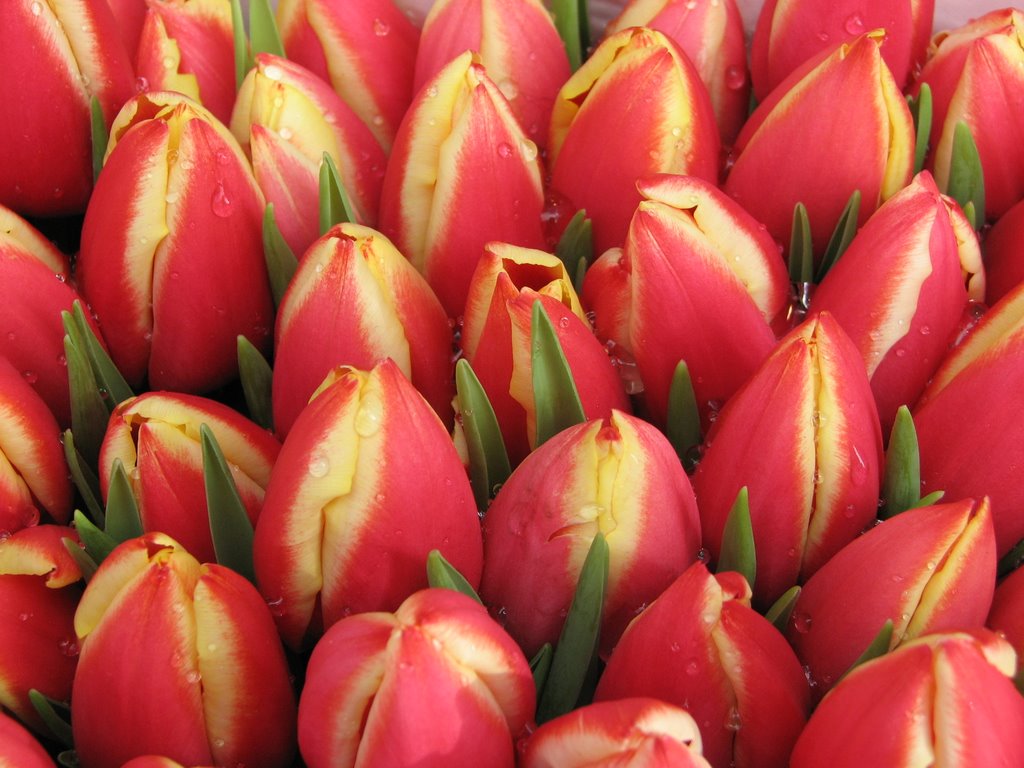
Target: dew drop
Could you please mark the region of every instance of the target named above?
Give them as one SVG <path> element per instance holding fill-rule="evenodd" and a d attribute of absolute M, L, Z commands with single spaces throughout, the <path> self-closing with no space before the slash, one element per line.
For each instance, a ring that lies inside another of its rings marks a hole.
<path fill-rule="evenodd" d="M 263 75 L 269 79 L 275 81 L 280 81 L 282 78 L 284 73 L 280 67 L 274 64 L 266 66 L 263 70 Z"/>
<path fill-rule="evenodd" d="M 221 218 L 228 218 L 233 212 L 233 207 L 231 199 L 222 182 L 218 182 L 213 193 L 211 200 L 211 209 L 214 214 Z"/>
<path fill-rule="evenodd" d="M 328 474 L 330 466 L 329 460 L 327 456 L 319 452 L 313 454 L 310 458 L 307 469 L 310 475 L 315 478 L 323 478 Z"/>
<path fill-rule="evenodd" d="M 141 93 L 147 91 L 149 88 L 149 82 L 147 78 L 143 76 L 136 77 L 135 86 L 136 92 Z"/>
<path fill-rule="evenodd" d="M 7 337 L 9 341 L 13 341 L 17 338 L 15 332 L 11 331 L 7 333 Z"/>
<path fill-rule="evenodd" d="M 560 328 L 565 329 L 569 327 L 570 323 L 568 316 L 562 316 L 558 322 Z"/>
<path fill-rule="evenodd" d="M 175 63 L 173 58 L 169 56 L 165 56 L 162 60 L 162 66 L 166 69 L 173 69 Z"/>
<path fill-rule="evenodd" d="M 286 127 L 279 128 L 278 135 L 286 141 L 290 141 L 293 137 L 293 132 L 290 128 Z"/>
<path fill-rule="evenodd" d="M 277 597 L 276 599 L 267 601 L 268 608 L 270 609 L 272 615 L 279 618 L 284 615 L 284 597 Z"/>
<path fill-rule="evenodd" d="M 828 32 L 822 30 L 817 33 L 817 38 L 822 42 L 828 42 L 830 38 Z"/>
<path fill-rule="evenodd" d="M 430 85 L 424 92 L 425 98 L 433 98 L 437 96 L 439 91 L 437 85 Z"/>
<path fill-rule="evenodd" d="M 716 618 L 715 613 L 704 613 L 701 617 L 702 622 L 707 625 L 711 625 L 715 622 Z"/>
<path fill-rule="evenodd" d="M 176 191 L 169 191 L 165 197 L 165 202 L 168 204 L 175 204 L 180 198 L 180 193 Z"/>
<path fill-rule="evenodd" d="M 38 374 L 31 370 L 26 370 L 22 372 L 22 374 L 24 379 L 30 384 L 35 384 L 38 380 Z"/>
<path fill-rule="evenodd" d="M 503 79 L 497 84 L 499 89 L 506 99 L 510 101 L 514 100 L 518 97 L 519 93 L 518 87 L 515 81 L 508 78 Z"/>
<path fill-rule="evenodd" d="M 899 348 L 895 350 L 895 356 L 898 358 L 902 358 L 906 356 L 906 350 L 902 348 Z"/>
<path fill-rule="evenodd" d="M 725 722 L 725 728 L 731 731 L 739 731 L 742 726 L 741 716 L 739 710 L 735 707 L 730 707 Z"/>
<path fill-rule="evenodd" d="M 212 744 L 215 748 L 219 749 L 224 747 L 226 743 L 224 739 L 220 738 L 216 738 L 212 740 Z"/>
<path fill-rule="evenodd" d="M 371 437 L 379 431 L 383 418 L 383 405 L 377 395 L 371 393 L 363 398 L 355 417 L 355 430 L 361 437 Z"/>
<path fill-rule="evenodd" d="M 78 657 L 80 649 L 77 640 L 73 638 L 66 638 L 59 641 L 58 646 L 59 652 L 63 655 L 70 658 Z"/>
<path fill-rule="evenodd" d="M 186 682 L 191 684 L 195 684 L 199 683 L 201 679 L 201 675 L 198 671 L 194 670 L 190 670 L 185 676 Z"/>
<path fill-rule="evenodd" d="M 726 71 L 725 84 L 731 90 L 739 90 L 746 84 L 746 73 L 742 66 L 729 66 Z"/>
<path fill-rule="evenodd" d="M 930 335 L 931 331 L 930 326 L 924 324 L 919 330 L 920 334 L 925 336 Z"/>
<path fill-rule="evenodd" d="M 679 652 L 681 648 L 678 642 L 672 642 L 670 646 L 670 648 L 671 652 L 675 653 Z"/>
<path fill-rule="evenodd" d="M 792 619 L 793 626 L 798 633 L 805 634 L 809 631 L 812 625 L 812 619 L 810 615 L 805 613 L 794 613 Z"/>
<path fill-rule="evenodd" d="M 686 10 L 694 10 L 698 4 L 697 0 L 686 0 L 685 5 Z"/>
<path fill-rule="evenodd" d="M 374 18 L 373 27 L 374 34 L 378 37 L 386 37 L 390 32 L 390 25 L 386 22 L 378 18 Z"/>
<path fill-rule="evenodd" d="M 864 22 L 862 16 L 858 13 L 853 13 L 847 17 L 844 23 L 844 28 L 847 33 L 851 35 L 859 35 L 863 33 L 865 28 Z"/>
<path fill-rule="evenodd" d="M 520 154 L 526 162 L 531 162 L 538 157 L 538 149 L 536 144 L 532 141 L 528 139 L 522 139 L 519 143 Z"/>
<path fill-rule="evenodd" d="M 18 619 L 23 622 L 27 622 L 31 618 L 31 614 L 27 612 L 22 612 L 18 615 Z"/>
<path fill-rule="evenodd" d="M 218 646 L 214 643 L 209 643 L 207 647 L 207 651 L 210 653 L 215 653 L 217 650 Z"/>
<path fill-rule="evenodd" d="M 502 142 L 497 145 L 497 152 L 500 157 L 505 158 L 510 158 L 513 154 L 513 149 L 511 145 L 506 142 Z"/>
<path fill-rule="evenodd" d="M 851 484 L 855 487 L 861 486 L 866 482 L 868 474 L 868 469 L 865 461 L 858 449 L 854 445 L 852 452 L 850 462 L 850 478 Z"/>
<path fill-rule="evenodd" d="M 34 0 L 30 6 L 31 13 L 36 16 L 41 15 L 42 11 L 42 6 L 40 2 Z"/>
<path fill-rule="evenodd" d="M 698 662 L 696 658 L 692 658 L 687 661 L 685 666 L 685 670 L 686 674 L 692 677 L 697 675 L 699 671 L 699 666 Z"/>
<path fill-rule="evenodd" d="M 372 119 L 371 123 L 372 122 L 374 126 L 381 126 L 384 124 L 384 120 L 383 116 L 379 115 L 375 115 Z"/>

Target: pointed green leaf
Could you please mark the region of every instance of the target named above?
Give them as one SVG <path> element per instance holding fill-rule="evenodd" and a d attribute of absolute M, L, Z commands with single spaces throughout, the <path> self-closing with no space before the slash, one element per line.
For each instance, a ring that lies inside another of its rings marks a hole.
<path fill-rule="evenodd" d="M 338 170 L 331 156 L 325 151 L 323 155 L 319 173 L 319 193 L 320 209 L 319 213 L 320 235 L 325 234 L 329 229 L 337 224 L 348 222 L 356 223 L 356 218 L 352 204 L 339 175 Z"/>
<path fill-rule="evenodd" d="M 893 630 L 893 621 L 889 618 L 883 625 L 876 636 L 862 653 L 845 672 L 843 678 L 860 665 L 888 653 L 891 645 Z"/>
<path fill-rule="evenodd" d="M 90 102 L 93 182 L 95 183 L 102 169 L 109 140 L 109 135 L 99 98 L 93 95 Z"/>
<path fill-rule="evenodd" d="M 576 71 L 584 61 L 589 43 L 589 21 L 586 0 L 554 0 L 551 4 L 555 25 L 566 49 L 572 71 Z"/>
<path fill-rule="evenodd" d="M 915 128 L 915 153 L 914 174 L 919 173 L 923 168 L 927 153 L 933 118 L 933 106 L 931 90 L 929 84 L 923 84 L 916 99 L 907 97 Z"/>
<path fill-rule="evenodd" d="M 85 549 L 85 554 L 98 566 L 110 553 L 120 543 L 94 525 L 80 510 L 76 510 L 73 517 L 74 527 Z"/>
<path fill-rule="evenodd" d="M 861 200 L 861 190 L 855 190 L 848 201 L 836 225 L 825 252 L 815 279 L 819 284 L 849 246 L 856 234 Z"/>
<path fill-rule="evenodd" d="M 536 446 L 540 445 L 562 430 L 585 421 L 585 416 L 573 376 L 552 323 L 540 301 L 536 300 L 533 306 L 531 324 L 531 347 L 532 377 L 536 423 Z"/>
<path fill-rule="evenodd" d="M 984 224 L 985 212 L 985 199 L 984 176 L 979 153 L 967 122 L 960 121 L 955 128 L 946 193 L 957 201 L 968 215 L 974 228 L 979 229 Z M 968 210 L 968 204 L 973 204 L 973 216 Z"/>
<path fill-rule="evenodd" d="M 252 555 L 253 543 L 253 528 L 225 458 L 213 433 L 206 424 L 200 424 L 200 432 L 202 448 L 204 479 L 211 534 L 218 563 L 230 568 L 255 583 Z"/>
<path fill-rule="evenodd" d="M 747 486 L 742 486 L 728 515 L 724 526 L 722 544 L 717 568 L 718 572 L 735 571 L 744 576 L 750 586 L 754 587 L 756 576 L 756 552 L 749 506 L 749 495 Z"/>
<path fill-rule="evenodd" d="M 789 252 L 789 273 L 791 282 L 798 284 L 810 283 L 813 278 L 813 246 L 809 219 L 807 209 L 803 203 L 797 203 L 794 209 Z"/>
<path fill-rule="evenodd" d="M 266 207 L 262 225 L 262 237 L 265 261 L 271 286 L 275 307 L 279 307 L 288 286 L 297 268 L 297 259 L 278 228 L 273 203 L 269 203 Z"/>
<path fill-rule="evenodd" d="M 250 0 L 249 4 L 250 24 L 250 35 L 252 43 L 252 57 L 260 53 L 269 53 L 279 57 L 284 57 L 285 53 L 273 11 L 268 0 Z"/>
<path fill-rule="evenodd" d="M 675 369 L 670 386 L 667 415 L 666 434 L 687 472 L 691 473 L 697 464 L 697 452 L 702 441 L 701 434 L 700 417 L 691 378 L 685 361 L 680 360 Z"/>
<path fill-rule="evenodd" d="M 579 210 L 572 218 L 563 233 L 555 249 L 555 255 L 562 261 L 578 294 L 581 289 L 583 276 L 593 258 L 593 229 L 591 220 L 587 218 L 585 210 Z"/>
<path fill-rule="evenodd" d="M 537 710 L 537 722 L 542 723 L 566 713 L 575 707 L 586 680 L 593 658 L 597 652 L 603 604 L 607 583 L 609 564 L 609 549 L 603 534 L 597 533 L 594 538 L 580 573 L 576 591 L 551 662 L 550 672 Z"/>
<path fill-rule="evenodd" d="M 236 79 L 236 90 L 240 88 L 248 72 L 252 68 L 253 64 L 249 51 L 248 40 L 244 24 L 244 16 L 240 0 L 231 0 L 232 29 L 233 35 L 235 71 Z"/>
<path fill-rule="evenodd" d="M 79 545 L 79 543 L 68 537 L 62 537 L 61 540 L 66 550 L 81 572 L 83 580 L 88 583 L 98 568 L 96 561 Z"/>
<path fill-rule="evenodd" d="M 775 626 L 781 633 L 785 633 L 797 601 L 801 592 L 801 587 L 795 585 L 782 594 L 769 609 L 764 617 Z"/>
<path fill-rule="evenodd" d="M 887 519 L 915 506 L 920 497 L 920 460 L 916 430 L 910 410 L 904 405 L 898 409 L 890 435 L 888 447 L 886 451 L 882 493 L 884 504 L 880 514 L 881 519 Z"/>
<path fill-rule="evenodd" d="M 997 572 L 998 578 L 1002 578 L 1017 569 L 1024 561 L 1024 538 L 997 562 Z"/>
<path fill-rule="evenodd" d="M 142 535 L 144 532 L 136 499 L 127 474 L 120 459 L 114 459 L 107 496 L 105 532 L 117 542 L 122 542 Z"/>
<path fill-rule="evenodd" d="M 73 737 L 69 720 L 70 714 L 70 709 L 65 703 L 49 698 L 33 687 L 28 694 L 30 702 L 54 738 L 62 745 L 69 748 L 73 746 Z M 58 707 L 64 713 L 64 717 L 57 712 Z"/>
<path fill-rule="evenodd" d="M 429 587 L 448 589 L 459 592 L 482 604 L 481 600 L 472 586 L 459 571 L 446 560 L 439 550 L 435 549 L 428 554 L 426 567 Z"/>
<path fill-rule="evenodd" d="M 914 504 L 912 508 L 918 508 L 932 505 L 938 503 L 945 495 L 945 490 L 937 490 L 923 497 Z"/>
<path fill-rule="evenodd" d="M 544 689 L 550 671 L 553 654 L 553 646 L 549 643 L 545 643 L 536 654 L 529 662 L 535 685 L 535 689 L 539 695 Z"/>
<path fill-rule="evenodd" d="M 77 300 L 72 305 L 73 320 L 78 328 L 89 362 L 93 369 L 98 386 L 110 396 L 105 399 L 111 412 L 117 405 L 134 396 L 134 393 L 96 336 L 86 318 L 81 302 Z"/>
<path fill-rule="evenodd" d="M 261 353 L 245 336 L 239 335 L 237 339 L 237 351 L 239 370 L 239 376 L 248 410 L 252 420 L 267 430 L 273 430 L 273 419 L 271 394 L 272 388 L 272 368 Z"/>
<path fill-rule="evenodd" d="M 72 431 L 76 436 L 76 442 L 87 465 L 97 465 L 100 446 L 105 434 L 109 418 L 109 411 L 96 383 L 92 369 L 83 350 L 74 344 L 70 336 L 64 335 L 64 350 L 67 366 L 71 412 Z"/>
<path fill-rule="evenodd" d="M 484 511 L 495 494 L 511 473 L 511 467 L 496 416 L 485 392 L 467 360 L 461 358 L 456 365 L 455 375 L 460 417 L 469 455 L 470 479 L 478 509 Z"/>
<path fill-rule="evenodd" d="M 72 431 L 69 429 L 64 431 L 62 441 L 64 455 L 73 483 L 84 501 L 91 517 L 101 526 L 105 524 L 105 515 L 100 500 L 101 496 L 99 480 L 76 448 Z"/>

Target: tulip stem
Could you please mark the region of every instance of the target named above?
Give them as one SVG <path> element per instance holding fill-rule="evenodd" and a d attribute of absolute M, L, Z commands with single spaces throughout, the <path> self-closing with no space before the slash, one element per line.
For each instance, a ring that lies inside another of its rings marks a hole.
<path fill-rule="evenodd" d="M 845 677 L 856 668 L 861 665 L 885 654 L 890 650 L 894 626 L 893 621 L 889 618 L 883 625 L 875 637 L 862 653 L 851 665 L 841 677 Z"/>
<path fill-rule="evenodd" d="M 533 675 L 534 682 L 539 704 L 539 699 L 541 694 L 545 688 L 550 671 L 553 655 L 553 646 L 549 643 L 545 643 L 530 661 L 530 668 Z"/>
<path fill-rule="evenodd" d="M 800 586 L 794 585 L 781 595 L 769 609 L 765 614 L 765 618 L 775 626 L 780 632 L 784 634 L 791 618 L 798 598 L 802 590 Z"/>
<path fill-rule="evenodd" d="M 76 510 L 73 517 L 74 526 L 85 549 L 85 553 L 95 566 L 100 564 L 119 543 L 101 530 L 80 511 Z"/>

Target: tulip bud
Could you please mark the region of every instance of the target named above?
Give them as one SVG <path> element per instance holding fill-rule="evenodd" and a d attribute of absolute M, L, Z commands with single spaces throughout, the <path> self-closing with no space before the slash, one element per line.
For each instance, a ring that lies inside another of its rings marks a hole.
<path fill-rule="evenodd" d="M 49 735 L 48 730 L 29 699 L 29 691 L 35 689 L 56 701 L 69 700 L 79 649 L 72 620 L 82 591 L 76 584 L 81 578 L 81 573 L 61 539 L 78 540 L 73 529 L 49 525 L 23 529 L 0 541 L 0 704 L 40 734 Z M 22 766 L 22 763 L 5 763 L 0 747 L 0 765 Z M 0 744 L 8 743 L 0 736 Z"/>
<path fill-rule="evenodd" d="M 160 92 L 142 94 L 126 104 L 115 122 L 105 165 L 84 221 L 77 273 L 82 292 L 96 313 L 113 360 L 130 384 L 136 387 L 147 378 L 150 388 L 195 392 L 218 388 L 237 375 L 236 336 L 245 335 L 257 348 L 268 345 L 273 303 L 263 255 L 261 228 L 264 203 L 246 158 L 228 130 L 203 108 L 178 93 Z"/>
<path fill-rule="evenodd" d="M 752 74 L 756 98 L 761 101 L 793 71 L 812 57 L 841 43 L 848 43 L 864 33 L 874 29 L 884 29 L 884 42 L 881 53 L 899 88 L 903 89 L 923 62 L 932 31 L 935 0 L 862 0 L 824 3 L 819 0 L 769 0 L 760 9 L 752 43 Z"/>
<path fill-rule="evenodd" d="M 215 564 L 201 564 L 165 534 L 153 533 L 121 543 L 103 562 L 90 581 L 75 616 L 75 628 L 82 643 L 72 697 L 74 742 L 83 766 L 119 768 L 127 759 L 157 753 L 188 765 L 236 765 L 281 768 L 291 765 L 295 736 L 295 704 L 284 656 L 268 607 L 250 583 L 231 570 Z"/>
<path fill-rule="evenodd" d="M 135 58 L 139 45 L 139 41 L 148 11 L 148 5 L 147 0 L 106 0 L 116 20 L 125 49 L 131 60 Z"/>
<path fill-rule="evenodd" d="M 705 543 L 713 559 L 718 559 L 727 518 L 740 489 L 747 486 L 757 561 L 755 603 L 766 608 L 796 582 L 806 579 L 870 524 L 876 515 L 882 462 L 882 440 L 875 407 L 860 357 L 847 336 L 830 316 L 824 313 L 804 323 L 787 336 L 741 390 L 723 408 L 708 437 L 705 452 L 694 478 Z"/>
<path fill-rule="evenodd" d="M 540 0 L 443 0 L 432 5 L 424 23 L 416 59 L 414 91 L 418 91 L 450 61 L 467 50 L 476 51 L 489 76 L 499 87 L 528 138 L 542 149 L 545 145 L 555 94 L 571 74 L 567 54 L 550 15 Z"/>
<path fill-rule="evenodd" d="M 639 181 L 638 187 L 643 198 L 631 221 L 624 249 L 605 253 L 587 273 L 583 296 L 596 313 L 598 335 L 613 340 L 634 357 L 643 386 L 644 400 L 654 423 L 665 424 L 671 379 L 678 362 L 683 359 L 691 371 L 696 397 L 705 421 L 751 376 L 776 343 L 770 324 L 783 315 L 788 304 L 789 280 L 773 239 L 742 208 L 709 183 L 696 178 L 665 175 Z"/>
<path fill-rule="evenodd" d="M 708 92 L 686 55 L 666 35 L 648 28 L 627 29 L 606 39 L 560 90 L 553 111 L 549 146 L 552 188 L 570 200 L 574 209 L 585 209 L 593 222 L 594 243 L 597 253 L 622 244 L 630 218 L 640 200 L 636 180 L 660 172 L 698 176 L 713 183 L 717 179 L 720 143 Z M 608 125 L 618 125 L 617 131 L 608 132 Z M 637 99 L 638 92 L 651 97 Z"/>
<path fill-rule="evenodd" d="M 700 732 L 693 718 L 684 710 L 654 699 L 634 698 L 597 703 L 580 708 L 544 724 L 529 739 L 521 762 L 522 768 L 588 768 L 594 766 L 628 765 L 634 768 L 710 768 L 710 764 L 703 759 Z"/>
<path fill-rule="evenodd" d="M 318 175 L 324 152 L 328 153 L 335 162 L 359 223 L 373 225 L 376 220 L 386 156 L 368 128 L 326 83 L 306 69 L 283 58 L 264 53 L 256 55 L 256 65 L 243 80 L 231 118 L 231 131 L 252 159 L 256 178 L 270 203 L 274 203 L 276 216 L 286 240 L 294 252 L 301 255 L 318 235 Z"/>
<path fill-rule="evenodd" d="M 489 243 L 471 281 L 460 343 L 465 357 L 471 364 L 494 408 L 511 461 L 516 465 L 537 443 L 537 412 L 533 382 L 531 326 L 533 305 L 538 300 L 550 319 L 575 379 L 584 413 L 590 418 L 601 418 L 614 409 L 629 410 L 629 403 L 617 374 L 605 351 L 593 334 L 563 263 L 550 254 L 500 243 Z"/>
<path fill-rule="evenodd" d="M 180 763 L 167 757 L 149 755 L 134 758 L 125 763 L 121 768 L 186 768 Z"/>
<path fill-rule="evenodd" d="M 485 557 L 480 597 L 530 656 L 546 642 L 556 643 L 575 592 L 577 580 L 595 534 L 604 533 L 608 545 L 610 566 L 602 616 L 601 649 L 607 656 L 630 620 L 696 559 L 700 546 L 699 524 L 691 486 L 670 444 L 657 430 L 640 420 L 614 410 L 610 416 L 566 429 L 531 453 L 503 485 L 484 517 Z"/>
<path fill-rule="evenodd" d="M 692 62 L 709 93 L 723 146 L 731 146 L 747 116 L 749 105 L 750 84 L 747 72 L 746 44 L 743 20 L 736 0 L 723 0 L 719 2 L 681 3 L 668 0 L 630 0 L 615 19 L 608 24 L 605 34 L 610 36 L 626 28 L 644 26 L 661 32 L 673 40 Z"/>
<path fill-rule="evenodd" d="M 274 610 L 280 632 L 288 645 L 296 650 L 350 613 L 395 609 L 410 593 L 427 585 L 425 563 L 430 550 L 437 549 L 476 587 L 481 576 L 482 542 L 474 498 L 463 465 L 442 423 L 393 362 L 386 360 L 367 373 L 344 367 L 333 372 L 293 425 L 273 472 L 254 540 L 254 562 L 259 585 Z"/>
<path fill-rule="evenodd" d="M 914 93 L 925 83 L 931 88 L 933 101 L 930 166 L 940 187 L 946 189 L 950 180 L 955 129 L 962 122 L 967 124 L 976 145 L 984 176 L 986 218 L 994 221 L 1024 196 L 1024 134 L 1018 120 L 1024 89 L 1024 11 L 1007 8 L 992 11 L 956 30 L 936 35 L 930 47 L 928 59 L 915 84 Z"/>
<path fill-rule="evenodd" d="M 922 494 L 944 489 L 947 498 L 990 497 L 999 557 L 1009 551 L 1024 535 L 1024 490 L 1016 478 L 1016 470 L 1024 461 L 1024 426 L 1019 415 L 1024 406 L 1024 367 L 1020 351 L 1024 338 L 1024 287 L 1018 286 L 985 314 L 969 336 L 948 354 L 922 395 L 913 413 L 920 450 Z"/>
<path fill-rule="evenodd" d="M 101 447 L 99 459 L 101 491 L 106 498 L 115 461 L 121 461 L 132 485 L 144 530 L 165 532 L 202 562 L 214 562 L 216 558 L 211 534 L 204 479 L 200 426 L 207 424 L 225 456 L 234 481 L 251 523 L 256 525 L 264 495 L 280 446 L 273 436 L 228 407 L 212 400 L 181 394 L 150 392 L 123 402 L 113 412 Z"/>
<path fill-rule="evenodd" d="M 738 768 L 784 766 L 809 711 L 809 689 L 800 666 L 785 640 L 769 622 L 750 608 L 750 588 L 739 574 L 728 572 L 712 576 L 701 562 L 691 565 L 661 596 L 631 623 L 612 655 L 597 687 L 596 702 L 639 696 L 653 697 L 686 709 L 700 726 L 704 757 L 713 766 L 734 765 Z"/>
<path fill-rule="evenodd" d="M 420 91 L 403 122 L 385 176 L 381 199 L 380 228 L 425 276 L 451 318 L 462 315 L 471 277 L 487 242 L 498 241 L 539 248 L 544 242 L 541 224 L 543 197 L 538 151 L 519 126 L 506 98 L 486 73 L 477 56 L 467 51 L 449 63 Z"/>
<path fill-rule="evenodd" d="M 28 732 L 13 719 L 0 712 L 0 766 L 7 768 L 54 768 L 55 764 L 46 751 Z"/>
<path fill-rule="evenodd" d="M 1019 660 L 1024 651 L 1024 600 L 1024 569 L 1018 568 L 1000 582 L 995 591 L 990 612 L 985 623 L 987 627 L 1005 637 L 1017 653 Z M 1018 665 L 1018 677 L 1021 671 Z"/>
<path fill-rule="evenodd" d="M 0 47 L 0 69 L 6 80 L 4 112 L 9 116 L 0 126 L 0 204 L 27 216 L 55 216 L 83 212 L 93 186 L 90 99 L 97 96 L 107 124 L 133 91 L 133 73 L 129 54 L 124 48 L 115 19 L 105 0 L 70 0 L 54 4 L 45 0 L 0 2 L 0 27 L 6 31 L 4 45 Z"/>
<path fill-rule="evenodd" d="M 175 91 L 182 93 L 201 103 L 222 122 L 227 123 L 230 118 L 236 92 L 231 5 L 229 0 L 161 0 L 157 2 L 149 2 L 138 45 L 136 73 L 145 83 L 144 90 Z"/>
<path fill-rule="evenodd" d="M 970 224 L 955 201 L 940 194 L 928 172 L 923 173 L 879 208 L 851 241 L 850 246 L 814 293 L 810 310 L 831 313 L 857 346 L 864 360 L 878 408 L 883 431 L 887 435 L 899 406 L 913 404 L 939 364 L 961 320 L 967 301 L 984 298 L 985 274 L 977 239 Z"/>
<path fill-rule="evenodd" d="M 735 146 L 737 156 L 723 188 L 758 220 L 764 223 L 775 239 L 789 245 L 794 207 L 801 202 L 807 207 L 815 253 L 821 255 L 853 191 L 862 193 L 858 223 L 862 225 L 873 210 L 911 181 L 914 157 L 914 127 L 908 106 L 880 53 L 883 32 L 870 32 L 796 68 L 758 107 L 741 130 Z"/>
<path fill-rule="evenodd" d="M 827 693 L 871 643 L 888 619 L 894 624 L 888 650 L 920 636 L 935 632 L 983 625 L 992 601 L 996 569 L 995 542 L 989 503 L 969 500 L 909 510 L 875 527 L 843 548 L 806 582 L 795 605 L 787 635 L 819 697 Z"/>
<path fill-rule="evenodd" d="M 277 9 L 277 21 L 287 57 L 327 81 L 370 129 L 386 152 L 390 150 L 400 123 L 413 97 L 412 84 L 419 32 L 391 0 L 362 0 L 357 3 L 340 4 L 332 0 L 280 0 Z"/>
<path fill-rule="evenodd" d="M 984 244 L 984 253 L 986 280 L 986 302 L 991 305 L 995 303 L 1012 290 L 1015 286 L 1024 281 L 1024 199 L 1001 216 L 985 237 Z"/>
<path fill-rule="evenodd" d="M 968 632 L 928 635 L 853 670 L 818 707 L 794 747 L 791 768 L 808 768 L 826 765 L 836 768 L 859 768 L 866 765 L 1005 766 L 1024 764 L 1024 701 L 1010 680 L 1017 662 L 1011 645 L 984 629 Z"/>

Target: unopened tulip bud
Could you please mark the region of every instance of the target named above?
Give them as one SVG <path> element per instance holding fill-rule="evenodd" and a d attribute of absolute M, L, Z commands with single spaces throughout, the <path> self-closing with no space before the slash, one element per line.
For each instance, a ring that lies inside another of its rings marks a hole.
<path fill-rule="evenodd" d="M 41 744 L 26 730 L 13 719 L 0 711 L 0 766 L 7 768 L 54 768 L 55 764 Z"/>
<path fill-rule="evenodd" d="M 994 304 L 1024 280 L 1024 199 L 1001 216 L 985 237 L 983 246 L 986 275 L 986 292 L 985 299 L 988 304 Z"/>

